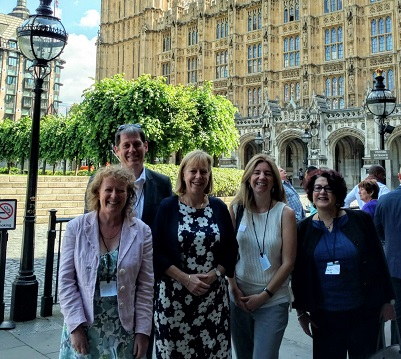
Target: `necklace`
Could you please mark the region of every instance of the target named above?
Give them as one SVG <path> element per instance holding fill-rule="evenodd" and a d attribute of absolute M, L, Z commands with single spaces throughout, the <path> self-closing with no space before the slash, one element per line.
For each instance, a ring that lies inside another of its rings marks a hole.
<path fill-rule="evenodd" d="M 333 219 L 329 225 L 325 225 L 327 224 L 323 221 L 324 224 L 327 229 L 330 230 L 331 226 L 333 225 L 334 219 Z M 322 221 L 319 216 L 318 214 L 318 220 L 321 221 Z"/>
<path fill-rule="evenodd" d="M 196 209 L 202 209 L 204 206 L 207 196 L 205 195 L 204 194 L 203 200 L 200 206 L 192 206 L 188 204 L 185 200 L 183 196 L 180 197 L 181 202 L 182 202 L 186 205 L 190 207 L 192 207 Z"/>
<path fill-rule="evenodd" d="M 109 237 L 104 236 L 101 230 L 100 229 L 100 224 L 99 226 L 99 231 L 101 236 L 104 241 L 104 239 L 109 240 L 114 239 L 118 234 L 121 230 L 121 226 L 119 227 L 117 231 L 113 236 Z M 107 247 L 106 248 L 107 250 Z"/>

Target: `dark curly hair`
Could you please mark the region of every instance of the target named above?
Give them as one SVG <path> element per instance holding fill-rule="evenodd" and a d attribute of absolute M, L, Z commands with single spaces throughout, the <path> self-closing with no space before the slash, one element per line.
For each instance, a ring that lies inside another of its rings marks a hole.
<path fill-rule="evenodd" d="M 329 169 L 319 169 L 314 171 L 308 179 L 305 189 L 307 194 L 307 198 L 308 198 L 310 202 L 313 202 L 313 189 L 315 182 L 318 177 L 322 177 L 326 178 L 329 186 L 333 189 L 333 193 L 336 197 L 336 205 L 341 208 L 344 204 L 344 201 L 347 194 L 347 187 L 344 179 L 342 175 L 336 171 Z"/>

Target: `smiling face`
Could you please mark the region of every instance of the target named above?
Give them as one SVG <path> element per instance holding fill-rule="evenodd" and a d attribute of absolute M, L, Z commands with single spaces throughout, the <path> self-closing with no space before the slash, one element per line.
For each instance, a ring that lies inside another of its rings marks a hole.
<path fill-rule="evenodd" d="M 318 192 L 313 191 L 313 202 L 317 209 L 332 209 L 336 207 L 336 197 L 334 193 L 328 193 L 326 190 L 322 189 Z M 314 187 L 318 186 L 325 187 L 329 186 L 327 179 L 328 178 L 322 177 L 317 177 L 316 181 L 315 179 Z"/>
<path fill-rule="evenodd" d="M 195 194 L 193 195 L 200 194 L 204 194 L 207 186 L 209 182 L 210 174 L 207 162 L 199 161 L 193 161 L 188 163 L 185 167 L 183 171 L 183 177 L 185 184 L 185 189 L 186 193 Z"/>
<path fill-rule="evenodd" d="M 141 140 L 139 133 L 126 133 L 121 135 L 119 145 L 114 148 L 116 154 L 119 158 L 123 166 L 135 172 L 139 171 L 139 174 L 142 170 L 145 156 L 148 151 L 148 143 Z"/>
<path fill-rule="evenodd" d="M 121 180 L 116 179 L 112 177 L 105 177 L 103 180 L 99 189 L 98 196 L 100 204 L 100 208 L 99 212 L 111 215 L 118 215 L 122 214 L 128 198 L 127 183 Z"/>
<path fill-rule="evenodd" d="M 274 184 L 274 180 L 272 168 L 268 163 L 263 161 L 258 163 L 255 168 L 249 180 L 250 185 L 253 190 L 255 195 L 257 194 L 270 193 L 272 189 Z"/>

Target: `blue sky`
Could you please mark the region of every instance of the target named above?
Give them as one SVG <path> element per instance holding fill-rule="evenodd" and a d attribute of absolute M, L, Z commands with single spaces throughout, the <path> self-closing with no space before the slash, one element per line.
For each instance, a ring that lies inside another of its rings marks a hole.
<path fill-rule="evenodd" d="M 62 72 L 62 81 L 63 85 L 60 95 L 64 107 L 81 102 L 81 95 L 83 90 L 91 86 L 94 82 L 96 62 L 96 49 L 95 42 L 99 28 L 101 0 L 58 0 L 58 9 L 54 15 L 60 18 L 69 35 L 68 42 L 61 57 L 66 63 Z M 0 0 L 0 13 L 9 14 L 17 4 L 17 0 Z M 27 6 L 31 14 L 35 14 L 40 2 L 39 0 L 27 0 Z M 55 3 L 55 0 L 52 3 L 52 9 Z"/>

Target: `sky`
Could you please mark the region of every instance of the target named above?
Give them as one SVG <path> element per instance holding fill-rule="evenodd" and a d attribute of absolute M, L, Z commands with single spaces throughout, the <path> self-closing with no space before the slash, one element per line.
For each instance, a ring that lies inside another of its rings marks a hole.
<path fill-rule="evenodd" d="M 61 73 L 61 81 L 63 84 L 60 91 L 60 99 L 63 103 L 59 112 L 64 113 L 66 109 L 74 103 L 80 103 L 83 90 L 91 86 L 94 82 L 96 63 L 96 48 L 95 44 L 100 22 L 100 12 L 101 0 L 58 0 L 58 8 L 53 15 L 59 17 L 69 36 L 68 41 L 61 58 L 66 61 L 64 68 Z M 17 0 L 0 0 L 0 13 L 9 14 L 17 4 Z M 36 14 L 36 8 L 40 5 L 40 0 L 27 0 L 27 6 L 31 14 Z M 55 0 L 51 3 L 52 9 L 56 1 Z"/>

